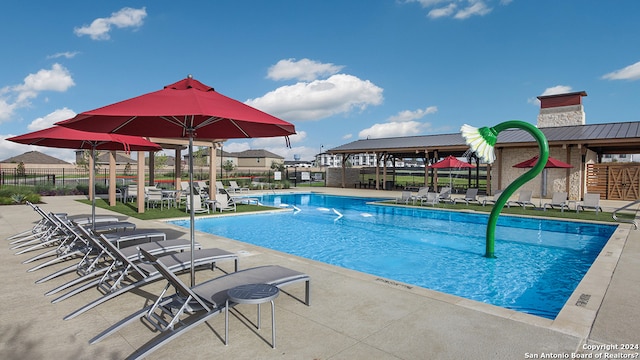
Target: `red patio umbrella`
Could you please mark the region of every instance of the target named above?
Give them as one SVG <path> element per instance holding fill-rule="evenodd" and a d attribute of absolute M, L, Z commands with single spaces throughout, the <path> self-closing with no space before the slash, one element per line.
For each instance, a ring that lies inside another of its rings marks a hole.
<path fill-rule="evenodd" d="M 542 196 L 546 196 L 547 168 L 572 168 L 572 165 L 561 161 L 550 156 L 549 156 L 548 160 L 542 173 L 541 185 L 540 200 L 540 206 L 542 206 L 541 201 Z M 513 167 L 518 168 L 531 168 L 535 166 L 538 161 L 538 155 L 522 162 L 513 165 Z"/>
<path fill-rule="evenodd" d="M 7 140 L 23 144 L 58 148 L 81 149 L 91 150 L 91 155 L 93 166 L 90 184 L 92 205 L 92 223 L 95 223 L 95 150 L 124 151 L 157 151 L 162 149 L 160 146 L 141 137 L 116 134 L 99 133 L 76 130 L 59 126 L 55 126 L 45 129 L 9 138 Z"/>
<path fill-rule="evenodd" d="M 547 163 L 544 168 L 572 168 L 573 166 L 567 163 L 561 161 L 550 156 L 549 157 Z M 518 168 L 532 168 L 536 164 L 538 160 L 537 154 L 536 156 L 517 164 L 513 165 L 513 167 Z"/>
<path fill-rule="evenodd" d="M 159 90 L 93 110 L 81 113 L 71 119 L 56 124 L 81 130 L 166 138 L 189 138 L 189 180 L 193 184 L 193 138 L 213 140 L 221 139 L 286 136 L 295 134 L 294 125 L 219 93 L 212 88 L 188 76 L 187 78 L 167 86 Z M 191 249 L 193 254 L 195 240 L 194 225 L 194 210 L 192 206 L 190 213 L 190 236 L 192 244 Z M 191 274 L 191 284 L 195 284 L 195 274 L 192 265 Z M 190 192 L 190 200 L 193 205 L 193 192 Z"/>
<path fill-rule="evenodd" d="M 464 168 L 472 168 L 476 166 L 467 162 L 464 162 L 451 155 L 438 162 L 429 166 L 429 167 L 438 169 L 443 168 L 455 169 Z M 451 170 L 449 173 L 450 190 L 452 187 L 452 183 Z"/>

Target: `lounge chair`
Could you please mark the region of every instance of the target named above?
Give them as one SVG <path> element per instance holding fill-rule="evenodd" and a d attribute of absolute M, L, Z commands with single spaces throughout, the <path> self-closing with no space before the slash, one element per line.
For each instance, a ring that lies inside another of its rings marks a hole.
<path fill-rule="evenodd" d="M 240 285 L 253 284 L 270 284 L 280 288 L 284 286 L 299 282 L 305 281 L 305 305 L 310 306 L 310 277 L 303 273 L 280 266 L 264 266 L 243 270 L 206 281 L 189 288 L 165 265 L 163 260 L 140 250 L 163 277 L 167 280 L 167 284 L 154 303 L 134 313 L 115 324 L 90 340 L 90 344 L 94 344 L 132 323 L 141 321 L 147 326 L 160 332 L 158 336 L 148 342 L 128 357 L 128 359 L 137 359 L 145 357 L 154 351 L 193 328 L 225 310 L 228 299 L 227 291 Z M 164 297 L 170 286 L 175 288 L 176 294 Z M 228 331 L 225 323 L 225 345 L 227 342 Z M 227 306 L 235 306 L 230 301 Z"/>
<path fill-rule="evenodd" d="M 478 188 L 468 188 L 466 191 L 464 198 L 454 198 L 453 201 L 454 204 L 458 202 L 465 202 L 467 206 L 469 203 L 471 201 L 480 203 L 477 199 Z"/>
<path fill-rule="evenodd" d="M 411 196 L 411 201 L 412 201 L 414 205 L 419 201 L 421 201 L 423 197 L 427 197 L 426 196 L 429 191 L 429 187 L 420 187 L 417 193 L 416 194 Z"/>
<path fill-rule="evenodd" d="M 104 249 L 116 258 L 111 268 L 99 279 L 85 284 L 53 300 L 52 303 L 56 303 L 91 288 L 98 288 L 104 295 L 64 317 L 64 320 L 69 320 L 105 302 L 129 291 L 143 286 L 161 279 L 162 275 L 149 264 L 133 262 L 110 242 L 101 235 L 102 240 L 100 243 Z M 238 271 L 238 255 L 218 248 L 196 250 L 193 256 L 193 269 L 200 267 L 215 269 L 217 261 L 234 260 L 234 271 Z M 174 272 L 181 272 L 190 270 L 192 266 L 191 260 L 192 254 L 188 251 L 165 255 L 161 257 L 164 264 Z"/>
<path fill-rule="evenodd" d="M 494 204 L 496 203 L 503 191 L 504 190 L 497 190 L 492 197 L 485 196 L 483 200 L 482 201 L 482 206 L 484 206 L 489 203 Z"/>
<path fill-rule="evenodd" d="M 210 213 L 210 211 L 209 207 L 207 203 L 203 206 L 203 202 L 201 196 L 199 195 L 194 194 L 193 196 L 194 202 L 194 213 Z M 186 203 L 185 212 L 190 212 L 191 207 L 190 206 L 190 195 L 188 195 L 186 199 Z"/>
<path fill-rule="evenodd" d="M 424 196 L 420 198 L 420 204 L 421 206 L 425 204 L 431 205 L 434 206 L 439 203 L 439 201 L 438 194 L 431 192 L 426 192 L 428 193 Z"/>
<path fill-rule="evenodd" d="M 407 204 L 411 201 L 413 201 L 413 193 L 410 191 L 402 191 L 401 196 L 400 198 L 396 198 L 395 201 L 397 203 L 402 203 Z"/>
<path fill-rule="evenodd" d="M 225 187 L 222 181 L 216 181 L 216 193 L 219 193 L 225 190 Z"/>
<path fill-rule="evenodd" d="M 438 194 L 438 202 L 451 202 L 451 196 L 450 198 L 451 192 L 451 188 L 449 187 L 443 187 Z"/>
<path fill-rule="evenodd" d="M 577 214 L 582 208 L 582 210 L 589 209 L 594 209 L 597 215 L 598 211 L 602 211 L 602 209 L 600 205 L 600 194 L 598 193 L 585 193 L 584 197 L 584 201 L 581 203 L 577 204 L 576 209 Z"/>
<path fill-rule="evenodd" d="M 129 184 L 127 187 L 126 193 L 127 201 L 133 202 L 137 197 L 138 192 L 138 188 L 137 184 Z"/>
<path fill-rule="evenodd" d="M 79 262 L 57 271 L 36 281 L 36 283 L 43 283 L 54 278 L 73 272 L 78 274 L 79 278 L 75 280 L 46 293 L 46 295 L 50 295 L 88 279 L 100 275 L 108 270 L 115 257 L 98 244 L 98 236 L 90 230 L 83 227 L 78 228 L 77 236 L 85 238 L 89 248 Z M 134 246 L 120 249 L 123 254 L 132 261 L 139 261 L 140 255 L 137 249 L 139 247 L 143 248 L 153 254 L 161 254 L 165 253 L 189 250 L 191 246 L 190 240 L 184 239 L 178 239 L 166 240 L 164 233 L 161 241 L 152 241 Z M 111 243 L 116 243 L 122 239 L 116 236 L 109 236 L 108 239 Z M 153 237 L 142 237 L 138 239 L 150 240 Z M 196 243 L 194 245 L 196 249 L 201 249 L 200 244 Z M 41 263 L 37 268 L 45 266 Z M 37 269 L 33 268 L 27 271 L 33 271 Z"/>
<path fill-rule="evenodd" d="M 543 210 L 546 211 L 548 206 L 549 207 L 555 210 L 555 207 L 560 207 L 562 213 L 566 207 L 568 210 L 567 196 L 568 196 L 567 192 L 554 192 L 552 196 L 551 202 L 545 203 L 543 206 Z"/>
<path fill-rule="evenodd" d="M 216 193 L 215 209 L 217 209 L 221 212 L 226 211 L 235 211 L 237 210 L 235 201 L 226 193 Z"/>
<path fill-rule="evenodd" d="M 535 204 L 531 202 L 532 192 L 531 190 L 521 190 L 519 194 L 519 196 L 518 200 L 512 201 L 508 201 L 506 204 L 508 208 L 512 205 L 517 205 L 526 208 L 527 204 L 535 208 L 536 206 Z"/>
<path fill-rule="evenodd" d="M 235 192 L 247 192 L 251 189 L 244 187 L 240 187 L 237 183 L 236 181 L 229 181 L 230 186 L 229 187 L 227 190 Z"/>

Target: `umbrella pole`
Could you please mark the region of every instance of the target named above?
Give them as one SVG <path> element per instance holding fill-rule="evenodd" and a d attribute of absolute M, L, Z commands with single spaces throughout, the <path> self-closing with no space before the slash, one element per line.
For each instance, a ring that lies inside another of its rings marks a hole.
<path fill-rule="evenodd" d="M 95 146 L 92 146 L 91 153 L 92 170 L 92 174 L 90 177 L 90 186 L 92 190 L 90 191 L 92 195 L 92 219 L 91 217 L 92 225 L 92 230 L 95 230 L 95 211 L 96 203 L 95 199 L 96 195 L 95 181 L 96 171 L 96 166 L 95 161 L 96 163 L 95 154 Z"/>
<path fill-rule="evenodd" d="M 195 250 L 195 228 L 194 230 L 195 222 L 194 200 L 193 187 L 193 170 L 194 172 L 193 163 L 193 129 L 187 129 L 189 136 L 188 152 L 189 164 L 189 181 L 190 213 L 190 238 L 191 260 L 190 276 L 191 278 L 191 287 L 195 286 L 194 252 Z"/>

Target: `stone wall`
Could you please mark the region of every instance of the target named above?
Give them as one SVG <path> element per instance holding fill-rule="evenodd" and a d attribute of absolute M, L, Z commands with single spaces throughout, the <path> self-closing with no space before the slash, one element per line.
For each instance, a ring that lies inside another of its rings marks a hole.
<path fill-rule="evenodd" d="M 493 173 L 491 181 L 491 187 L 494 194 L 497 189 L 504 189 L 515 180 L 531 169 L 515 168 L 512 166 L 529 159 L 539 154 L 538 148 L 516 148 L 514 149 L 503 149 L 502 154 L 503 159 L 502 164 L 503 169 L 502 172 L 501 184 L 498 183 L 498 173 Z M 571 157 L 569 163 L 575 167 L 569 169 L 569 187 L 568 196 L 570 200 L 579 199 L 581 186 L 580 182 L 581 176 L 581 153 L 575 148 L 571 148 Z M 567 169 L 547 168 L 546 194 L 542 199 L 551 199 L 553 192 L 560 192 L 567 191 Z M 518 190 L 514 193 L 513 197 L 517 197 L 518 192 L 523 189 L 532 191 L 532 198 L 539 198 L 541 194 L 541 189 L 543 173 L 541 173 L 525 184 Z M 567 149 L 557 148 L 550 148 L 550 156 L 562 161 L 566 162 Z M 499 171 L 498 166 L 493 166 L 492 171 Z"/>
<path fill-rule="evenodd" d="M 537 125 L 539 128 L 548 127 L 569 126 L 576 125 L 585 125 L 586 121 L 586 116 L 582 105 L 572 105 L 570 106 L 565 106 L 540 109 L 537 121 Z"/>

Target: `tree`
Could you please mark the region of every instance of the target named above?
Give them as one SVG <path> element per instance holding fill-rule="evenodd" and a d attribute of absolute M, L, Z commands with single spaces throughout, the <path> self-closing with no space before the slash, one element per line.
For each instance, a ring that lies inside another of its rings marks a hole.
<path fill-rule="evenodd" d="M 229 172 L 234 170 L 235 169 L 235 165 L 232 160 L 227 160 L 223 163 L 222 168 L 225 170 L 227 178 Z"/>
<path fill-rule="evenodd" d="M 274 170 L 275 171 L 279 171 L 283 172 L 285 168 L 284 162 L 274 161 L 272 161 L 270 168 Z"/>
<path fill-rule="evenodd" d="M 160 169 L 164 168 L 167 164 L 168 157 L 164 153 L 158 152 L 160 153 L 154 153 L 154 164 L 155 168 Z"/>
<path fill-rule="evenodd" d="M 22 161 L 17 165 L 16 172 L 18 176 L 25 176 L 26 172 L 25 166 L 23 162 Z"/>
<path fill-rule="evenodd" d="M 89 161 L 91 154 L 91 150 L 83 150 L 81 157 L 76 163 L 77 166 L 82 169 L 86 171 L 89 171 Z M 100 170 L 100 166 L 98 165 L 97 161 L 100 155 L 100 151 L 96 151 L 95 154 L 95 164 L 96 170 Z"/>

